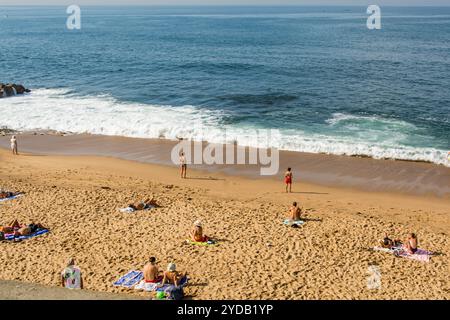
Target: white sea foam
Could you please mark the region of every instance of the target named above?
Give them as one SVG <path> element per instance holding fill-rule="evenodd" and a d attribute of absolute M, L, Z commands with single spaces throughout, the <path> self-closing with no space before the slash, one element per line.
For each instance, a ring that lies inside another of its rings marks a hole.
<path fill-rule="evenodd" d="M 320 134 L 307 132 L 300 130 L 271 130 L 269 142 L 267 135 L 254 133 L 256 128 L 233 126 L 222 126 L 221 122 L 224 112 L 189 106 L 167 106 L 132 103 L 125 103 L 108 96 L 77 96 L 64 89 L 38 89 L 27 95 L 0 99 L 0 125 L 19 130 L 53 130 L 73 132 L 146 138 L 157 138 L 176 139 L 180 137 L 201 141 L 224 143 L 236 142 L 241 145 L 256 147 L 275 147 L 282 150 L 343 155 L 352 155 L 409 160 L 426 161 L 449 166 L 447 151 L 433 148 L 418 148 L 406 146 L 401 143 L 408 131 L 414 129 L 413 125 L 406 122 L 376 117 L 363 117 L 338 113 L 326 122 L 335 130 L 343 129 L 356 133 L 350 136 L 340 136 L 331 134 Z M 371 128 L 371 122 L 377 123 Z"/>

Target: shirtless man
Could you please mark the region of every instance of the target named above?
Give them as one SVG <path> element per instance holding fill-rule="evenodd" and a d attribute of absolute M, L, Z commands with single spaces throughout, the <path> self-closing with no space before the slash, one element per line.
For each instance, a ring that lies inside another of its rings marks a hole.
<path fill-rule="evenodd" d="M 293 204 L 289 211 L 289 219 L 291 219 L 293 221 L 299 221 L 301 217 L 302 210 L 298 207 L 297 202 L 293 202 Z"/>
<path fill-rule="evenodd" d="M 194 226 L 192 230 L 191 231 L 191 237 L 194 242 L 206 242 L 210 239 L 205 235 L 203 235 L 202 223 L 198 220 L 194 222 Z"/>
<path fill-rule="evenodd" d="M 183 278 L 186 277 L 187 273 L 180 273 L 176 271 L 176 265 L 173 263 L 169 263 L 168 268 L 167 266 L 167 271 L 164 272 L 164 276 L 162 282 L 162 286 L 166 283 L 172 284 L 176 286 L 178 286 Z"/>
<path fill-rule="evenodd" d="M 291 194 L 292 190 L 292 181 L 293 177 L 292 172 L 290 166 L 285 173 L 285 179 L 286 189 L 286 193 L 290 192 Z"/>
<path fill-rule="evenodd" d="M 149 257 L 149 262 L 145 265 L 143 269 L 144 281 L 147 283 L 155 283 L 159 282 L 163 278 L 158 274 L 160 273 L 157 265 L 156 264 L 156 258 L 154 257 Z"/>

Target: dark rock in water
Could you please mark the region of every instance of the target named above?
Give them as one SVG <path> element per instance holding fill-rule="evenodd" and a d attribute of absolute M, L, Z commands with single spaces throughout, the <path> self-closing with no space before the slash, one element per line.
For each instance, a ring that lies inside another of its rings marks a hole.
<path fill-rule="evenodd" d="M 31 91 L 20 84 L 6 84 L 0 83 L 0 98 L 13 96 L 26 93 L 31 92 Z"/>
<path fill-rule="evenodd" d="M 17 94 L 24 94 L 26 92 L 26 88 L 22 85 L 17 85 L 13 84 L 13 86 L 16 90 Z"/>

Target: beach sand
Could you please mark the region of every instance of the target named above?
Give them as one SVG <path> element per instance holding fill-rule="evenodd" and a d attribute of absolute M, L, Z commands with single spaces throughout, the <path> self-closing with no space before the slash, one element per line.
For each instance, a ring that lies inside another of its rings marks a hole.
<path fill-rule="evenodd" d="M 175 262 L 180 271 L 188 271 L 191 281 L 185 291 L 189 298 L 198 299 L 450 299 L 449 241 L 450 223 L 450 201 L 448 197 L 363 190 L 352 188 L 295 182 L 292 194 L 285 194 L 283 182 L 270 179 L 252 179 L 207 171 L 188 171 L 189 179 L 180 180 L 178 169 L 168 166 L 134 162 L 110 157 L 41 155 L 26 154 L 14 157 L 4 149 L 0 149 L 0 187 L 26 193 L 20 198 L 0 204 L 0 223 L 4 224 L 16 218 L 22 223 L 39 222 L 51 228 L 51 234 L 18 243 L 0 242 L 0 279 L 59 286 L 59 274 L 68 258 L 73 256 L 83 271 L 85 289 L 150 297 L 147 293 L 113 287 L 112 282 L 131 269 L 140 269 L 150 255 L 156 256 L 162 269 L 170 262 Z M 399 258 L 385 253 L 369 251 L 386 232 L 395 237 L 405 237 L 408 232 L 417 232 L 421 248 L 441 253 L 428 263 Z M 205 233 L 220 240 L 220 246 L 200 247 L 183 244 L 195 219 L 203 220 Z M 292 201 L 298 201 L 306 211 L 307 223 L 298 229 L 283 226 L 282 222 Z M 163 207 L 144 212 L 122 213 L 117 210 L 129 203 L 154 195 Z M 380 289 L 367 289 L 368 269 L 374 264 L 382 275 Z"/>

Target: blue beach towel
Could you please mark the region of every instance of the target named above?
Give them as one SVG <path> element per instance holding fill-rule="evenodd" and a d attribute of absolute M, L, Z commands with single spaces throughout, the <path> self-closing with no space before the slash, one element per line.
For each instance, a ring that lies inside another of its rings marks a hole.
<path fill-rule="evenodd" d="M 176 288 L 173 284 L 166 284 L 158 288 L 156 288 L 156 291 L 166 291 L 167 289 Z M 180 280 L 179 286 L 183 287 L 187 285 L 188 281 L 187 275 L 181 279 Z"/>
<path fill-rule="evenodd" d="M 168 289 L 172 289 L 176 287 L 172 284 L 166 284 L 162 286 L 161 285 L 160 283 L 147 283 L 143 280 L 142 280 L 133 288 L 136 290 L 143 290 L 149 292 L 161 291 L 165 291 Z M 188 281 L 188 276 L 184 277 L 180 280 L 179 286 L 183 287 L 187 285 Z"/>
<path fill-rule="evenodd" d="M 29 235 L 21 236 L 15 238 L 17 239 L 24 240 L 39 236 L 40 236 L 49 232 L 51 231 L 47 229 L 42 229 L 38 231 Z M 5 235 L 5 240 L 13 241 L 15 239 L 13 234 L 9 234 Z"/>
<path fill-rule="evenodd" d="M 125 275 L 121 277 L 117 281 L 112 284 L 115 286 L 119 286 L 127 288 L 131 288 L 141 281 L 143 278 L 143 271 L 131 270 Z"/>

